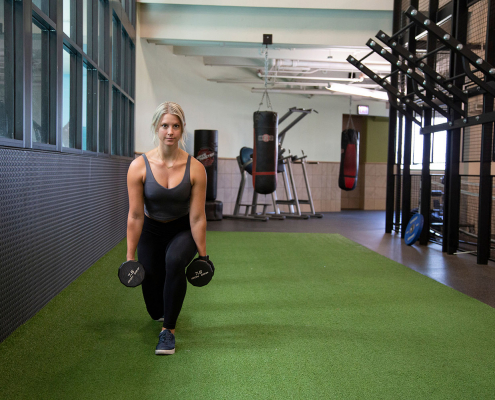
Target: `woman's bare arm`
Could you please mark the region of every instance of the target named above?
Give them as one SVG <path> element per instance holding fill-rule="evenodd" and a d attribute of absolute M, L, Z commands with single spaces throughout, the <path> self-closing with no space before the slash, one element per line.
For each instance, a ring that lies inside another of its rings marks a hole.
<path fill-rule="evenodd" d="M 206 190 L 206 172 L 204 167 L 200 162 L 193 158 L 191 160 L 191 178 L 192 184 L 190 206 L 190 223 L 192 235 L 197 247 L 200 256 L 206 256 L 206 225 L 207 225 L 205 212 Z"/>
<path fill-rule="evenodd" d="M 144 219 L 144 192 L 143 185 L 145 170 L 145 165 L 143 157 L 139 157 L 132 162 L 128 170 L 127 181 L 129 201 L 129 211 L 127 225 L 127 260 L 134 260 L 137 247 L 142 230 Z"/>

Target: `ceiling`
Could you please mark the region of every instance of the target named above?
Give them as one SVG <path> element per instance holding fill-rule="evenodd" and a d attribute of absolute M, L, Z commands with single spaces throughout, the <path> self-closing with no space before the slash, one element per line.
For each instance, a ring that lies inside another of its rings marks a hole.
<path fill-rule="evenodd" d="M 311 97 L 315 95 L 342 95 L 349 96 L 349 93 L 339 91 L 343 85 L 366 89 L 371 92 L 385 93 L 381 88 L 345 60 L 350 54 L 359 59 L 366 56 L 371 50 L 367 47 L 328 47 L 304 45 L 272 45 L 264 46 L 259 43 L 208 42 L 159 40 L 147 39 L 150 43 L 173 46 L 173 51 L 175 55 L 201 57 L 205 66 L 220 67 L 218 77 L 208 80 L 221 84 L 250 86 L 252 92 L 264 92 L 265 85 L 272 92 L 300 95 Z M 375 53 L 366 58 L 366 65 L 378 74 L 383 77 L 390 73 L 390 64 Z M 229 72 L 225 74 L 225 66 Z"/>
<path fill-rule="evenodd" d="M 340 9 L 336 9 L 332 2 L 317 0 L 293 1 L 293 8 L 276 8 L 281 2 L 277 0 L 257 1 L 257 7 L 246 6 L 255 0 L 231 0 L 226 3 L 239 6 L 220 7 L 212 5 L 216 0 L 201 1 L 181 0 L 185 4 L 172 4 L 164 0 L 154 0 L 140 5 L 141 28 L 138 33 L 151 44 L 172 46 L 174 55 L 200 57 L 204 65 L 219 73 L 209 73 L 209 80 L 224 85 L 241 85 L 255 92 L 264 91 L 265 85 L 269 91 L 311 97 L 317 95 L 344 95 L 349 97 L 348 88 L 365 89 L 366 94 L 386 93 L 381 88 L 345 60 L 350 54 L 359 60 L 371 51 L 365 44 L 369 37 L 374 36 L 379 29 L 390 30 L 392 1 L 381 0 L 375 4 L 362 0 L 356 0 L 357 9 L 343 1 L 338 1 Z M 390 64 L 376 53 L 366 58 L 366 65 L 380 76 L 385 78 L 390 72 Z M 273 33 L 273 45 L 263 46 L 261 32 Z M 306 2 L 320 9 L 302 8 Z"/>

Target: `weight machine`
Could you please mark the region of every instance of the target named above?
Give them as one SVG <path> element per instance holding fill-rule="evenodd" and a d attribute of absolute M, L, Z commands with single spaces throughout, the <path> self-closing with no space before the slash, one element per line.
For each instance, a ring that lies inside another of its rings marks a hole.
<path fill-rule="evenodd" d="M 289 155 L 283 156 L 285 152 L 282 146 L 286 133 L 306 116 L 312 112 L 318 112 L 315 110 L 292 107 L 286 114 L 279 119 L 279 124 L 286 120 L 292 113 L 300 113 L 300 115 L 278 134 L 277 140 L 279 148 L 278 157 L 277 173 L 282 175 L 286 197 L 286 200 L 277 200 L 276 190 L 271 195 L 271 203 L 258 203 L 258 193 L 253 191 L 252 203 L 242 203 L 247 178 L 247 174 L 252 174 L 253 149 L 246 147 L 241 148 L 239 156 L 236 157 L 241 175 L 241 180 L 235 205 L 233 214 L 222 216 L 228 219 L 249 219 L 265 221 L 269 219 L 282 219 L 289 218 L 308 219 L 311 217 L 322 218 L 322 215 L 315 212 L 309 181 L 306 168 L 307 160 L 307 154 L 300 157 L 291 155 L 289 149 Z M 293 164 L 300 164 L 303 172 L 307 194 L 307 199 L 300 199 L 298 195 L 293 172 Z M 303 213 L 300 206 L 303 204 L 310 205 L 310 213 Z M 289 205 L 289 212 L 281 212 L 278 205 Z M 272 213 L 267 213 L 267 209 L 271 205 L 275 211 Z M 245 207 L 244 213 L 239 212 L 241 207 Z M 262 211 L 258 213 L 258 207 L 263 207 Z"/>
<path fill-rule="evenodd" d="M 289 212 L 279 212 L 289 218 L 309 219 L 309 217 L 322 218 L 323 215 L 315 212 L 309 181 L 306 168 L 307 161 L 307 157 L 302 150 L 302 157 L 292 156 L 289 149 L 289 156 L 283 157 L 285 151 L 282 147 L 285 135 L 289 129 L 311 112 L 318 112 L 312 109 L 300 109 L 293 107 L 280 119 L 279 123 L 282 122 L 294 112 L 300 112 L 300 115 L 278 135 L 279 145 L 279 162 L 277 172 L 283 175 L 284 188 L 286 196 L 286 200 L 277 200 L 276 192 L 272 193 L 274 200 L 277 205 L 289 205 Z M 297 192 L 292 166 L 294 164 L 300 164 L 302 169 L 307 195 L 307 199 L 300 199 Z M 301 205 L 310 205 L 310 213 L 305 213 L 301 212 Z M 318 162 L 308 162 L 311 164 L 318 164 Z"/>

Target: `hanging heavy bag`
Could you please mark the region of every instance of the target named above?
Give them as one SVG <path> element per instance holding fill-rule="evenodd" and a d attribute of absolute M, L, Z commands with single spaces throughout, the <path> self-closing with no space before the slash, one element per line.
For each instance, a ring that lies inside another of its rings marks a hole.
<path fill-rule="evenodd" d="M 357 184 L 359 163 L 359 132 L 354 129 L 347 129 L 342 132 L 341 143 L 341 157 L 339 177 L 339 188 L 346 191 L 354 190 Z"/>
<path fill-rule="evenodd" d="M 218 157 L 218 130 L 202 130 L 194 130 L 194 157 L 204 165 L 207 176 L 207 182 L 206 201 L 215 201 L 217 194 L 217 179 Z"/>
<path fill-rule="evenodd" d="M 253 185 L 255 191 L 260 194 L 271 194 L 276 190 L 277 184 L 278 145 L 277 135 L 278 117 L 277 113 L 270 111 L 258 111 L 253 113 L 254 125 L 253 167 L 252 169 Z"/>

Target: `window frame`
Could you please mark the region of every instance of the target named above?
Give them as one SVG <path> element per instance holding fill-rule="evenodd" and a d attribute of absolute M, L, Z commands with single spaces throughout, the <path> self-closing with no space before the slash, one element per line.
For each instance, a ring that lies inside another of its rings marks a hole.
<path fill-rule="evenodd" d="M 18 145 L 22 140 L 22 138 L 16 138 L 16 132 L 14 122 L 15 103 L 14 101 L 16 89 L 15 80 L 15 55 L 14 51 L 15 47 L 14 30 L 14 3 L 4 0 L 3 41 L 4 39 L 4 77 L 5 75 L 4 90 L 5 95 L 4 104 L 4 116 L 6 136 L 0 136 L 0 140 L 5 143 L 11 143 L 11 145 Z"/>
<path fill-rule="evenodd" d="M 82 51 L 83 41 L 83 3 L 76 0 L 71 0 L 71 15 L 70 36 L 63 31 L 63 0 L 48 0 L 48 16 L 30 0 L 19 1 L 5 0 L 5 19 L 4 30 L 13 33 L 5 35 L 5 62 L 11 61 L 5 72 L 5 97 L 12 101 L 5 101 L 5 113 L 6 137 L 0 137 L 0 146 L 55 151 L 109 157 L 133 158 L 134 118 L 127 113 L 134 112 L 135 74 L 135 47 L 136 43 L 135 20 L 136 0 L 127 0 L 125 8 L 121 3 L 107 0 L 87 0 L 87 52 Z M 47 62 L 49 89 L 47 94 L 43 93 L 43 101 L 47 95 L 48 144 L 34 142 L 32 126 L 33 96 L 32 78 L 33 46 L 32 23 L 48 32 L 48 53 Z M 62 146 L 63 112 L 63 57 L 65 47 L 71 52 L 70 98 L 71 106 L 70 116 L 71 130 L 70 147 Z M 124 150 L 111 155 L 113 128 L 112 101 L 114 88 L 120 97 L 117 127 L 126 127 L 126 132 L 115 131 L 117 135 L 114 139 L 119 149 L 124 145 Z M 114 38 L 119 41 L 119 49 L 123 45 L 124 60 L 113 60 L 112 35 L 111 22 L 115 16 L 122 33 Z M 83 90 L 87 91 L 86 115 L 87 150 L 82 150 L 82 130 Z M 112 62 L 122 69 L 116 82 L 112 79 Z M 83 88 L 83 62 L 87 69 L 87 86 Z"/>
<path fill-rule="evenodd" d="M 47 74 L 48 85 L 45 96 L 42 102 L 42 107 L 47 109 L 41 113 L 47 117 L 48 143 L 39 142 L 35 142 L 33 137 L 34 133 L 32 129 L 33 123 L 30 128 L 25 130 L 26 135 L 29 132 L 31 136 L 32 149 L 49 150 L 56 150 L 57 135 L 56 134 L 56 80 L 57 68 L 52 68 L 56 63 L 57 53 L 56 51 L 57 39 L 54 28 L 55 23 L 45 15 L 33 4 L 32 17 L 32 23 L 42 30 L 47 32 L 45 44 L 48 50 L 48 56 L 43 60 L 42 75 Z M 33 83 L 31 78 L 31 114 L 33 111 L 32 103 L 33 99 Z M 31 50 L 31 66 L 33 60 Z M 44 91 L 43 86 L 40 90 Z M 31 68 L 31 77 L 33 72 Z M 31 41 L 31 49 L 33 48 Z"/>

